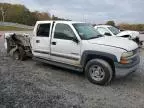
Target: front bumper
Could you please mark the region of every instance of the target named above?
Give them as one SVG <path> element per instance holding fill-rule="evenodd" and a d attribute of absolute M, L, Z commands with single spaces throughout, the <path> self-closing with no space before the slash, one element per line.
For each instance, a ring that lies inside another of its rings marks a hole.
<path fill-rule="evenodd" d="M 139 67 L 140 59 L 140 58 L 138 55 L 133 62 L 129 64 L 125 64 L 115 63 L 115 72 L 116 78 L 121 77 L 127 76 L 129 74 L 136 71 Z"/>

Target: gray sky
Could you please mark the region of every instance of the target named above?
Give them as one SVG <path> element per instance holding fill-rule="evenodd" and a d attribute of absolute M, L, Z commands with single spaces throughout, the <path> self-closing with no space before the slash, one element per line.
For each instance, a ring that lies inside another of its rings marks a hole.
<path fill-rule="evenodd" d="M 0 2 L 2 2 L 23 4 L 32 11 L 36 11 L 35 10 L 48 12 L 51 14 L 53 14 L 59 17 L 66 18 L 79 21 L 83 21 L 95 23 L 104 23 L 109 20 L 113 20 L 118 23 L 144 23 L 144 0 L 0 0 Z"/>

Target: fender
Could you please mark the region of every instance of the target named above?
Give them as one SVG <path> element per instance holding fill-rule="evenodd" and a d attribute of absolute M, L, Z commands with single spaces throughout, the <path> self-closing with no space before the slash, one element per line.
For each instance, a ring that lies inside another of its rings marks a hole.
<path fill-rule="evenodd" d="M 83 67 L 84 66 L 87 59 L 88 55 L 95 55 L 97 57 L 103 57 L 108 58 L 114 61 L 114 62 L 118 62 L 118 61 L 115 55 L 109 53 L 96 51 L 88 50 L 87 50 L 83 52 L 80 63 Z"/>

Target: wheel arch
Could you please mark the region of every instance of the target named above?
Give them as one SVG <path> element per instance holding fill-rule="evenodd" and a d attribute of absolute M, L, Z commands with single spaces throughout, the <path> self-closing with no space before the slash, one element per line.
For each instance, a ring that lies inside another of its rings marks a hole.
<path fill-rule="evenodd" d="M 113 72 L 115 72 L 115 69 L 114 62 L 117 62 L 117 59 L 115 55 L 108 53 L 96 51 L 85 51 L 82 55 L 81 62 L 80 62 L 82 66 L 82 67 L 86 67 L 85 66 L 89 60 L 95 59 L 96 58 L 104 60 L 109 63 L 112 68 Z"/>

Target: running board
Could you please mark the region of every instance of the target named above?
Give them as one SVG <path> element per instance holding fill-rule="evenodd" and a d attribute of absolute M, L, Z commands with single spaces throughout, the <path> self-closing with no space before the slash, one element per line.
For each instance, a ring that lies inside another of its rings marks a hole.
<path fill-rule="evenodd" d="M 79 67 L 66 64 L 62 63 L 49 60 L 43 58 L 37 57 L 33 57 L 32 59 L 37 61 L 49 64 L 53 65 L 64 68 L 77 71 L 82 72 L 83 72 L 83 69 Z"/>

